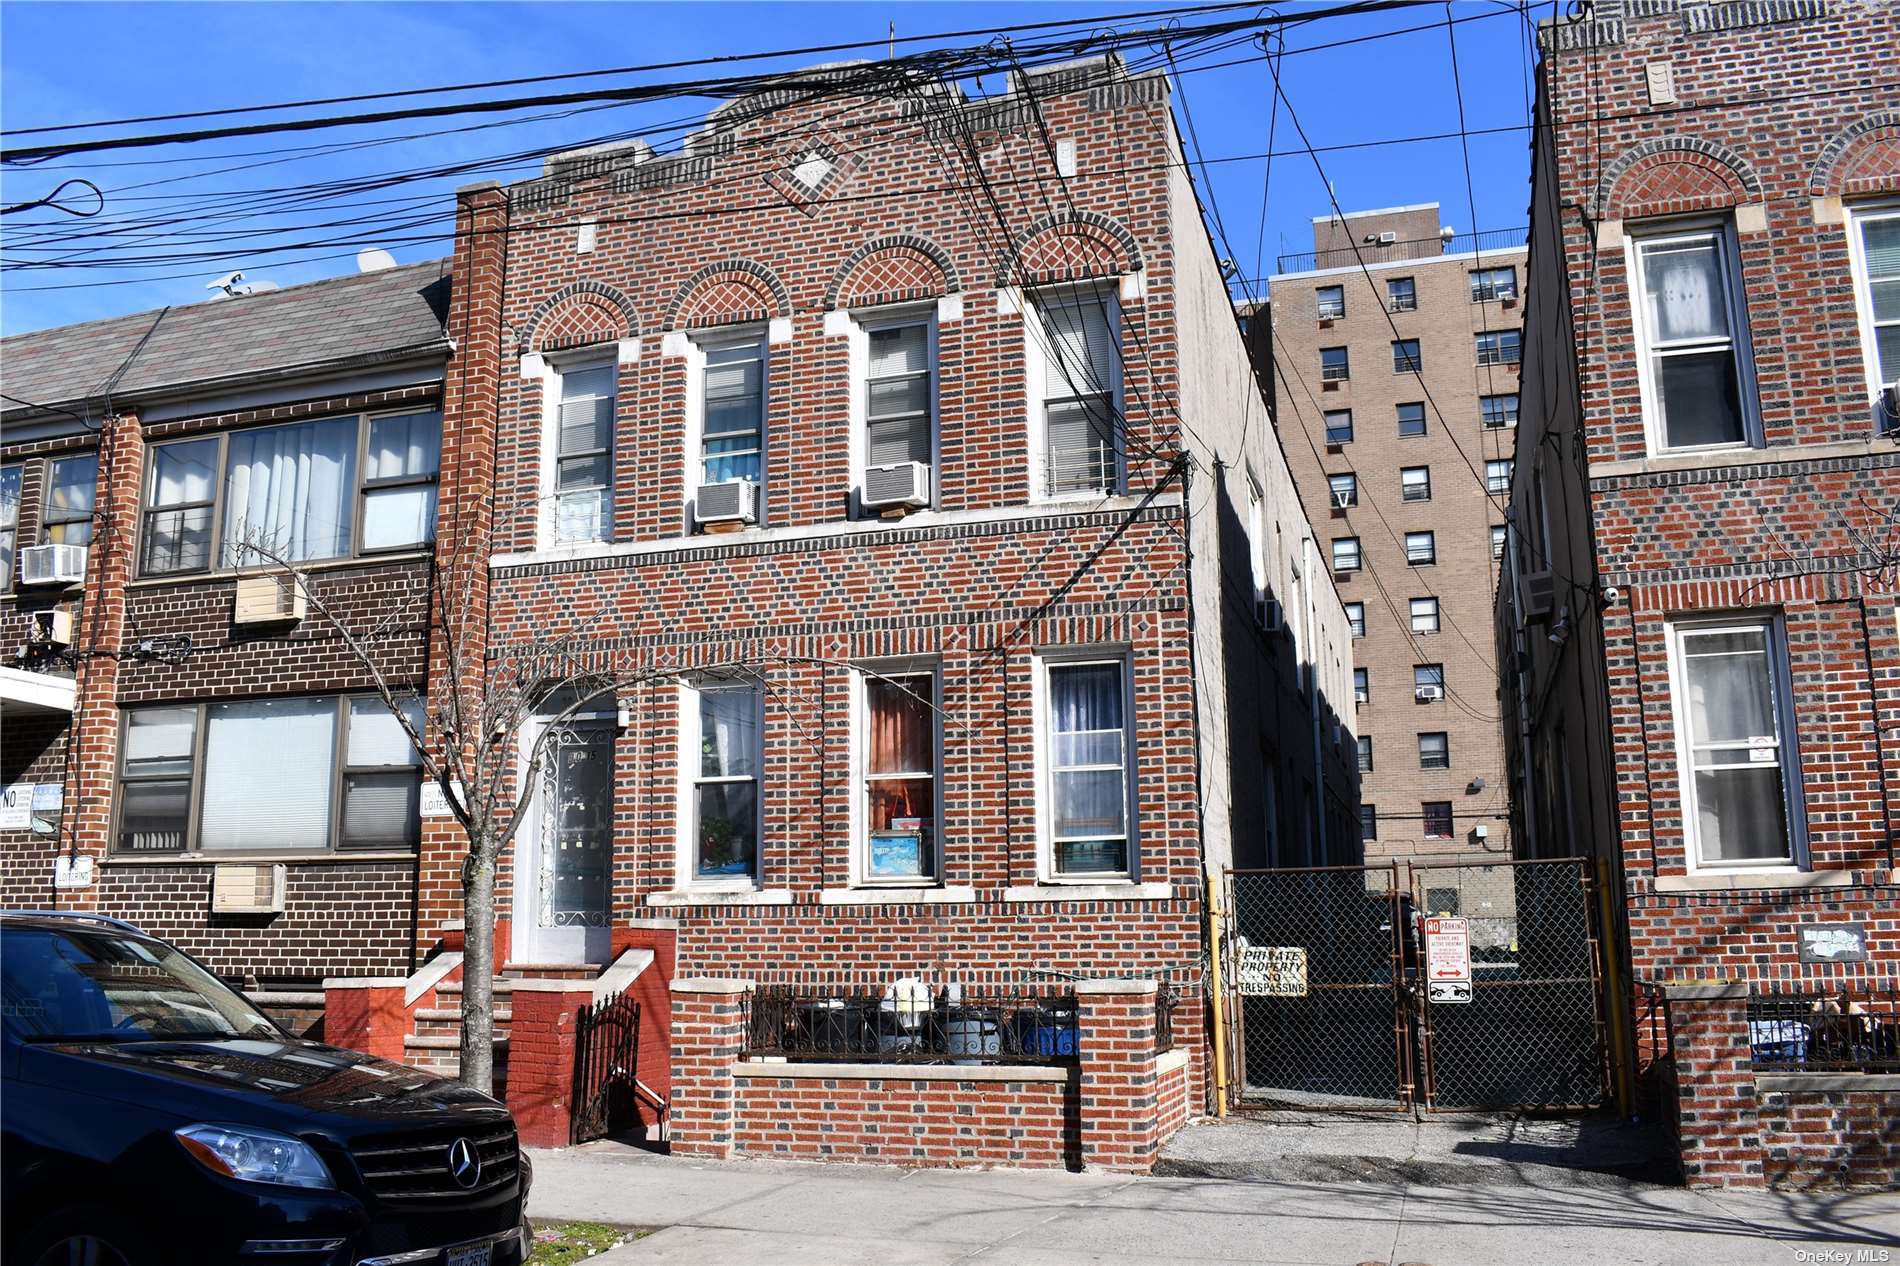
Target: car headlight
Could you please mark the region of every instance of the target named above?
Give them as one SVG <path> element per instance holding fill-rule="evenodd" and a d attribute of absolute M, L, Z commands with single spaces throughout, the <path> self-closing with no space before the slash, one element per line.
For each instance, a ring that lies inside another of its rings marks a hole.
<path fill-rule="evenodd" d="M 226 1177 L 253 1182 L 330 1190 L 336 1185 L 324 1162 L 308 1144 L 286 1135 L 245 1127 L 198 1124 L 175 1130 L 175 1135 L 185 1151 L 210 1170 Z"/>

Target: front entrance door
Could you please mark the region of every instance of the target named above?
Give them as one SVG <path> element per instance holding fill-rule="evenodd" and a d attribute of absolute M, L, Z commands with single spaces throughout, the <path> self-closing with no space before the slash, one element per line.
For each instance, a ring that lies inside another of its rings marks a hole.
<path fill-rule="evenodd" d="M 610 947 L 610 906 L 612 855 L 614 724 L 607 718 L 582 718 L 568 721 L 547 739 L 534 802 L 517 838 L 516 859 L 514 960 L 541 963 L 605 963 Z"/>

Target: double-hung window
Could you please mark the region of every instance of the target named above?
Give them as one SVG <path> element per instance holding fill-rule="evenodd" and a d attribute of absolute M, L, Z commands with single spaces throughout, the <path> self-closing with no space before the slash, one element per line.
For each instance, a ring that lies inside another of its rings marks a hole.
<path fill-rule="evenodd" d="M 1517 425 L 1519 411 L 1519 397 L 1516 392 L 1481 396 L 1481 414 L 1483 428 L 1489 430 L 1506 429 Z"/>
<path fill-rule="evenodd" d="M 907 320 L 869 325 L 865 332 L 867 352 L 864 397 L 866 434 L 864 463 L 871 468 L 915 461 L 930 469 L 934 464 L 933 417 L 935 393 L 933 387 L 931 321 L 913 318 Z"/>
<path fill-rule="evenodd" d="M 1404 542 L 1408 565 L 1418 566 L 1435 564 L 1436 560 L 1435 549 L 1435 533 L 1431 531 L 1406 532 Z"/>
<path fill-rule="evenodd" d="M 1414 666 L 1415 701 L 1422 703 L 1442 702 L 1445 695 L 1445 677 L 1443 664 L 1423 664 Z"/>
<path fill-rule="evenodd" d="M 1430 770 L 1445 770 L 1450 768 L 1448 736 L 1447 732 L 1424 732 L 1418 734 L 1417 739 L 1420 768 Z"/>
<path fill-rule="evenodd" d="M 1883 390 L 1900 384 L 1900 203 L 1851 208 L 1849 217 L 1850 253 L 1855 273 L 1855 289 L 1870 391 L 1878 408 L 1883 402 Z M 1884 412 L 1879 418 L 1881 429 L 1889 434 L 1900 428 L 1900 416 Z"/>
<path fill-rule="evenodd" d="M 1367 634 L 1365 611 L 1365 604 L 1361 602 L 1350 602 L 1344 604 L 1345 611 L 1351 636 L 1356 639 L 1364 638 Z"/>
<path fill-rule="evenodd" d="M 566 366 L 559 371 L 560 395 L 556 422 L 553 476 L 553 539 L 558 544 L 610 541 L 612 524 L 614 421 L 617 397 L 617 366 L 611 362 Z"/>
<path fill-rule="evenodd" d="M 23 474 L 22 465 L 0 466 L 0 593 L 12 588 L 14 574 Z"/>
<path fill-rule="evenodd" d="M 1335 572 L 1352 572 L 1360 570 L 1362 561 L 1360 539 L 1356 537 L 1341 537 L 1332 539 L 1331 546 L 1332 567 Z"/>
<path fill-rule="evenodd" d="M 1514 266 L 1501 266 L 1471 270 L 1469 275 L 1472 302 L 1480 302 L 1517 298 L 1517 278 Z"/>
<path fill-rule="evenodd" d="M 1375 804 L 1361 803 L 1359 807 L 1359 825 L 1361 841 L 1366 842 L 1377 840 L 1377 813 Z"/>
<path fill-rule="evenodd" d="M 1394 340 L 1391 345 L 1394 372 L 1402 374 L 1416 373 L 1422 371 L 1422 356 L 1419 340 L 1413 339 Z"/>
<path fill-rule="evenodd" d="M 366 552 L 417 547 L 434 539 L 441 438 L 440 417 L 431 413 L 374 417 L 369 420 L 364 472 L 361 549 Z"/>
<path fill-rule="evenodd" d="M 1411 632 L 1417 635 L 1437 634 L 1440 630 L 1440 616 L 1439 601 L 1435 596 L 1409 599 L 1409 619 Z"/>
<path fill-rule="evenodd" d="M 1370 703 L 1369 670 L 1365 668 L 1354 668 L 1353 673 L 1353 687 L 1355 704 L 1363 705 Z"/>
<path fill-rule="evenodd" d="M 1513 459 L 1494 459 L 1485 461 L 1485 477 L 1487 493 L 1491 495 L 1509 495 L 1513 472 Z"/>
<path fill-rule="evenodd" d="M 1372 772 L 1374 768 L 1373 739 L 1369 736 L 1360 735 L 1356 738 L 1357 758 L 1357 766 L 1360 772 Z"/>
<path fill-rule="evenodd" d="M 1521 360 L 1521 331 L 1517 330 L 1482 331 L 1475 336 L 1476 360 L 1479 366 L 1517 365 Z"/>
<path fill-rule="evenodd" d="M 933 880 L 937 872 L 940 753 L 936 672 L 932 670 L 891 669 L 862 671 L 862 798 L 863 846 L 860 874 L 865 883 L 914 883 Z"/>
<path fill-rule="evenodd" d="M 754 684 L 705 681 L 683 689 L 683 723 L 688 803 L 683 807 L 688 819 L 688 882 L 753 882 L 758 873 L 761 808 L 760 784 L 762 694 Z"/>
<path fill-rule="evenodd" d="M 1424 402 L 1406 402 L 1397 404 L 1396 415 L 1398 434 L 1402 437 L 1418 437 L 1427 434 L 1427 422 Z"/>
<path fill-rule="evenodd" d="M 1413 277 L 1392 278 L 1387 281 L 1388 303 L 1388 310 L 1395 313 L 1417 310 L 1417 298 L 1415 282 Z"/>
<path fill-rule="evenodd" d="M 1490 530 L 1491 556 L 1494 560 L 1502 559 L 1506 550 L 1508 538 L 1508 528 L 1504 525 L 1491 525 Z"/>
<path fill-rule="evenodd" d="M 1329 474 L 1328 480 L 1332 503 L 1336 508 L 1345 508 L 1355 506 L 1358 500 L 1357 491 L 1358 486 L 1356 475 L 1352 473 Z"/>
<path fill-rule="evenodd" d="M 1784 637 L 1777 618 L 1753 618 L 1670 625 L 1671 679 L 1685 829 L 1694 868 L 1802 866 L 1805 856 L 1799 761 L 1793 726 Z"/>
<path fill-rule="evenodd" d="M 1320 348 L 1321 370 L 1321 381 L 1341 381 L 1349 379 L 1350 375 L 1349 353 L 1348 348 L 1342 346 Z"/>
<path fill-rule="evenodd" d="M 1452 803 L 1448 802 L 1422 802 L 1421 807 L 1422 833 L 1428 839 L 1450 839 L 1455 831 Z"/>
<path fill-rule="evenodd" d="M 1316 289 L 1316 301 L 1318 320 L 1335 320 L 1345 317 L 1345 294 L 1343 285 L 1322 286 Z"/>
<path fill-rule="evenodd" d="M 1116 492 L 1121 482 L 1120 408 L 1121 374 L 1117 312 L 1109 296 L 1090 290 L 1050 292 L 1037 298 L 1042 370 L 1042 475 L 1044 496 Z"/>
<path fill-rule="evenodd" d="M 1350 410 L 1332 410 L 1324 413 L 1326 444 L 1343 444 L 1352 442 L 1354 435 L 1352 414 Z"/>
<path fill-rule="evenodd" d="M 1125 877 L 1130 875 L 1133 836 L 1131 778 L 1133 743 L 1126 658 L 1042 660 L 1045 780 L 1043 794 L 1048 873 L 1054 878 Z"/>
<path fill-rule="evenodd" d="M 1734 241 L 1726 225 L 1687 230 L 1665 228 L 1631 237 L 1628 246 L 1633 273 L 1634 317 L 1640 347 L 1641 385 L 1653 450 L 1752 446 L 1760 443 Z"/>
<path fill-rule="evenodd" d="M 703 377 L 703 419 L 701 432 L 700 483 L 707 484 L 741 481 L 762 482 L 765 407 L 766 346 L 763 334 L 737 340 L 710 343 L 704 348 Z"/>
<path fill-rule="evenodd" d="M 46 542 L 56 544 L 89 545 L 93 539 L 94 529 L 93 516 L 98 467 L 96 453 L 56 459 L 50 463 L 47 493 L 41 516 L 42 535 Z"/>
<path fill-rule="evenodd" d="M 1401 468 L 1401 499 L 1408 502 L 1427 501 L 1431 499 L 1431 480 L 1429 467 L 1421 466 Z"/>

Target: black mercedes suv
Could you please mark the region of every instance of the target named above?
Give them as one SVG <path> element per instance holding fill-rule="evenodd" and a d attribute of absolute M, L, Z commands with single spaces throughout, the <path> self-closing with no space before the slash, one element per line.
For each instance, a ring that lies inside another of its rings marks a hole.
<path fill-rule="evenodd" d="M 0 915 L 0 1226 L 6 1262 L 34 1266 L 81 1262 L 103 1266 L 207 1266 L 224 1263 L 282 1266 L 518 1266 L 530 1241 L 523 1215 L 531 1173 L 507 1109 L 486 1095 L 405 1066 L 291 1037 L 189 956 L 116 920 L 71 914 L 5 913 Z"/>

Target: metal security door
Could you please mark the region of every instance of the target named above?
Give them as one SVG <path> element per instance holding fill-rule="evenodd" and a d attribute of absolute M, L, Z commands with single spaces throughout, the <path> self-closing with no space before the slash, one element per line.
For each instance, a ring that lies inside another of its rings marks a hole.
<path fill-rule="evenodd" d="M 1481 864 L 1423 863 L 1410 867 L 1411 897 L 1421 919 L 1452 927 L 1468 946 L 1469 988 L 1432 990 L 1423 978 L 1418 984 L 1422 1103 L 1429 1110 L 1532 1107 L 1553 1109 L 1597 1106 L 1604 1098 L 1604 1069 L 1596 935 L 1588 863 L 1578 859 Z M 1434 952 L 1427 935 L 1423 950 L 1429 976 Z"/>
<path fill-rule="evenodd" d="M 1243 1099 L 1262 1106 L 1392 1110 L 1410 1103 L 1411 1044 L 1406 1009 L 1407 904 L 1396 865 L 1230 871 L 1232 926 L 1227 963 L 1235 997 Z"/>
<path fill-rule="evenodd" d="M 532 817 L 520 834 L 517 852 L 527 884 L 519 886 L 516 958 L 545 963 L 604 962 L 609 949 L 615 731 L 611 721 L 588 717 L 567 722 L 547 736 Z"/>

